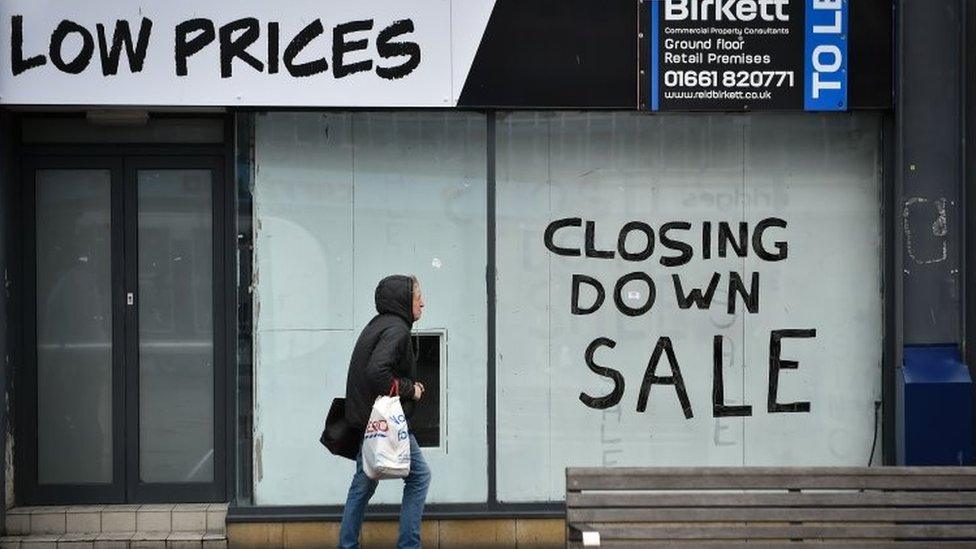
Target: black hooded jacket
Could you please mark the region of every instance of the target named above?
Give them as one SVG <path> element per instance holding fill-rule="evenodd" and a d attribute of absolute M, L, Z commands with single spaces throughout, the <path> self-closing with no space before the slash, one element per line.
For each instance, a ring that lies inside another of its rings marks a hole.
<path fill-rule="evenodd" d="M 408 420 L 412 416 L 415 406 L 413 381 L 416 375 L 416 361 L 411 343 L 413 284 L 411 277 L 400 275 L 391 275 L 380 281 L 375 292 L 375 303 L 378 314 L 363 329 L 354 347 L 347 376 L 345 419 L 352 425 L 364 428 L 369 418 L 375 397 L 389 394 L 394 378 L 398 381 L 402 407 Z"/>

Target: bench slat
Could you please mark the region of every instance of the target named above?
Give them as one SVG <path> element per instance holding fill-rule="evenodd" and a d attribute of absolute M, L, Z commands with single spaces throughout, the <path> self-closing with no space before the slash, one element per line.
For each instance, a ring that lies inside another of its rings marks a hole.
<path fill-rule="evenodd" d="M 779 508 L 757 507 L 713 508 L 580 508 L 567 510 L 567 519 L 570 523 L 601 522 L 663 522 L 667 523 L 688 522 L 800 522 L 838 522 L 847 523 L 912 521 L 925 522 L 965 522 L 973 524 L 976 530 L 976 508 L 958 508 L 954 509 L 934 508 Z"/>
<path fill-rule="evenodd" d="M 636 547 L 667 546 L 684 541 L 687 547 L 744 547 L 739 541 L 771 547 L 815 544 L 820 548 L 865 545 L 919 547 L 976 547 L 976 467 L 785 468 L 757 467 L 682 468 L 567 468 L 567 532 L 598 530 L 604 547 Z M 576 537 L 570 538 L 569 546 L 577 546 Z"/>
<path fill-rule="evenodd" d="M 940 476 L 944 477 L 971 476 L 975 474 L 976 467 L 923 467 L 899 466 L 897 467 L 570 467 L 566 469 L 567 476 L 583 477 L 588 476 L 602 476 L 607 473 L 625 475 L 680 477 L 716 477 L 720 478 L 739 475 L 752 476 L 756 475 L 769 476 L 886 476 L 894 474 L 901 476 Z"/>
<path fill-rule="evenodd" d="M 945 541 L 898 541 L 876 540 L 845 540 L 825 541 L 815 540 L 791 542 L 759 541 L 746 542 L 726 541 L 713 542 L 697 540 L 690 541 L 606 540 L 601 543 L 601 548 L 620 549 L 634 549 L 684 547 L 690 549 L 754 549 L 758 547 L 764 549 L 794 549 L 798 547 L 815 547 L 819 549 L 851 549 L 855 547 L 870 547 L 906 549 L 927 549 L 933 547 L 939 549 L 972 549 L 972 542 Z M 584 549 L 582 542 L 570 541 L 567 546 L 573 549 Z"/>
<path fill-rule="evenodd" d="M 763 475 L 743 474 L 718 477 L 709 475 L 699 476 L 672 476 L 636 473 L 628 475 L 613 472 L 600 475 L 568 476 L 567 481 L 567 491 L 592 490 L 653 490 L 670 489 L 693 490 L 768 489 L 856 489 L 943 490 L 949 486 L 958 490 L 976 490 L 976 475 L 972 474 L 948 479 L 940 476 L 902 475 L 895 473 L 883 475 L 832 475 L 828 474 L 805 476 L 801 473 L 786 475 Z"/>
<path fill-rule="evenodd" d="M 863 525 L 841 524 L 808 525 L 728 524 L 664 525 L 625 523 L 574 523 L 575 527 L 582 531 L 599 531 L 602 539 L 643 540 L 726 540 L 779 539 L 783 540 L 798 539 L 875 539 L 880 540 L 903 539 L 947 539 L 976 541 L 976 525 Z"/>
<path fill-rule="evenodd" d="M 754 506 L 795 507 L 876 506 L 880 507 L 934 505 L 976 507 L 976 492 L 887 492 L 867 491 L 827 493 L 818 492 L 768 493 L 651 493 L 619 492 L 610 493 L 596 492 L 568 492 L 566 502 L 567 508 L 584 507 L 650 507 L 655 508 L 678 507 L 746 507 Z"/>

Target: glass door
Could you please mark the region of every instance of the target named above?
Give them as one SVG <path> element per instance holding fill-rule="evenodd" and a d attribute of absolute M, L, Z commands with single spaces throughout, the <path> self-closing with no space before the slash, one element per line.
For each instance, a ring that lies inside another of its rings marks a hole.
<path fill-rule="evenodd" d="M 219 230 L 223 218 L 219 190 L 222 174 L 220 158 L 128 158 L 126 162 L 125 210 L 134 214 L 126 218 L 126 339 L 127 389 L 130 412 L 127 428 L 127 461 L 133 472 L 128 476 L 129 490 L 135 501 L 210 501 L 223 497 L 223 468 L 222 435 L 216 427 L 223 424 L 223 382 L 221 335 L 216 319 L 223 308 L 220 289 L 221 260 Z"/>
<path fill-rule="evenodd" d="M 14 443 L 26 452 L 17 471 L 32 499 L 53 503 L 76 501 L 101 502 L 124 502 L 124 463 L 120 443 L 124 439 L 123 374 L 121 295 L 122 267 L 121 199 L 122 163 L 120 159 L 60 158 L 27 162 L 24 167 L 27 224 L 34 229 L 25 231 L 27 295 L 34 297 L 23 302 L 25 335 L 34 351 L 31 363 L 22 376 L 21 409 L 37 428 L 24 430 Z"/>
<path fill-rule="evenodd" d="M 223 178 L 221 157 L 162 157 L 109 158 L 38 158 L 26 163 L 24 173 L 32 240 L 27 261 L 34 305 L 25 305 L 28 348 L 36 351 L 25 372 L 26 416 L 32 416 L 19 476 L 30 503 L 218 501 L 224 500 L 224 365 L 221 279 L 223 207 L 219 192 Z"/>

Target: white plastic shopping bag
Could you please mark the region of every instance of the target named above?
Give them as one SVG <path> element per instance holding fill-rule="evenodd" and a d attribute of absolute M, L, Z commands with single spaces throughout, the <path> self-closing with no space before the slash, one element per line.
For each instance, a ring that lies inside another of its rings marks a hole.
<path fill-rule="evenodd" d="M 364 473 L 371 479 L 376 480 L 406 477 L 410 471 L 410 446 L 408 425 L 398 396 L 379 396 L 374 402 L 364 435 L 362 452 Z M 398 391 L 395 384 L 390 394 L 394 394 Z"/>

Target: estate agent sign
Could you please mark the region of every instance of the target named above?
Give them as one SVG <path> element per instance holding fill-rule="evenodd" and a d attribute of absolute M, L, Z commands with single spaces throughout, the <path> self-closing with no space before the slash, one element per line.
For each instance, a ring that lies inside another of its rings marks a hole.
<path fill-rule="evenodd" d="M 847 110 L 848 24 L 848 0 L 652 0 L 649 5 L 650 33 L 649 109 L 654 110 L 791 110 L 826 111 Z"/>

